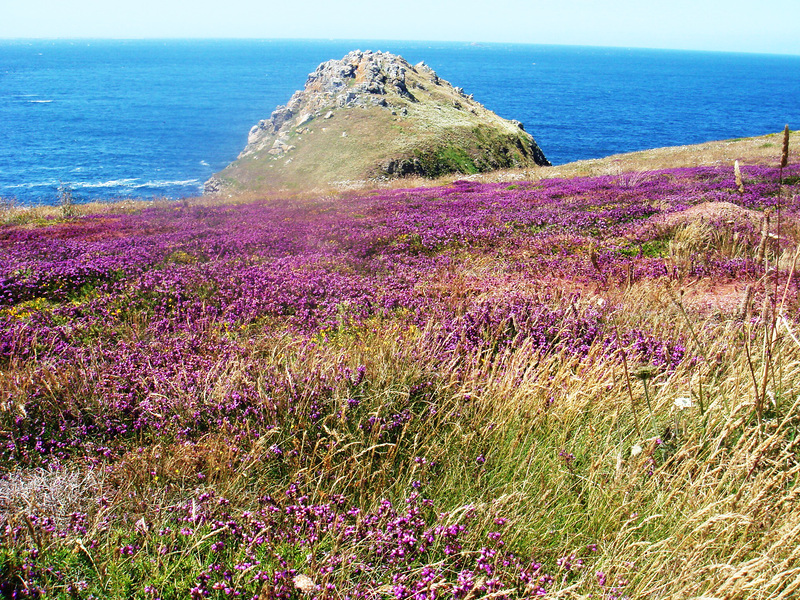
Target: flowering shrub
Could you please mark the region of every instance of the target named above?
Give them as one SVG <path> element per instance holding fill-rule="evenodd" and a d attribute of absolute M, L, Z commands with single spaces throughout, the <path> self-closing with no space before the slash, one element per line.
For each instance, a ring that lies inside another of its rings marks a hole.
<path fill-rule="evenodd" d="M 655 310 L 625 295 L 634 290 L 663 289 L 664 305 L 687 312 L 676 290 L 684 286 L 757 285 L 765 274 L 765 262 L 755 258 L 761 232 L 753 222 L 711 221 L 712 234 L 731 233 L 731 249 L 702 241 L 675 250 L 676 215 L 706 203 L 733 202 L 756 219 L 762 210 L 781 205 L 783 218 L 794 219 L 793 186 L 778 195 L 775 169 L 742 167 L 745 191 L 739 192 L 732 169 L 701 168 L 507 185 L 460 181 L 446 187 L 375 192 L 347 197 L 216 206 L 186 205 L 0 229 L 0 463 L 9 483 L 34 469 L 85 469 L 97 474 L 96 497 L 52 514 L 19 496 L 1 505 L 4 547 L 0 552 L 0 592 L 15 597 L 81 597 L 416 598 L 530 597 L 574 589 L 603 598 L 624 597 L 637 569 L 630 560 L 603 554 L 604 539 L 637 520 L 626 498 L 647 495 L 676 465 L 691 429 L 685 414 L 672 426 L 673 400 L 661 415 L 630 370 L 646 368 L 654 387 L 695 381 L 701 367 L 721 378 L 721 360 L 705 347 L 720 333 L 651 315 Z M 607 440 L 635 438 L 612 450 L 618 462 L 592 457 L 595 432 L 609 426 L 603 412 L 615 415 Z M 537 507 L 525 486 L 551 480 L 558 493 Z M 778 268 L 785 307 L 795 309 L 797 280 Z M 600 489 L 619 513 L 614 525 L 597 521 Z M 697 402 L 682 394 L 684 412 L 707 409 L 698 385 Z M 580 442 L 578 416 L 593 423 Z M 787 236 L 774 242 L 773 255 L 792 243 Z M 783 178 L 797 182 L 797 167 L 789 167 Z M 727 443 L 690 445 L 698 452 Z M 738 310 L 719 318 L 743 322 Z"/>

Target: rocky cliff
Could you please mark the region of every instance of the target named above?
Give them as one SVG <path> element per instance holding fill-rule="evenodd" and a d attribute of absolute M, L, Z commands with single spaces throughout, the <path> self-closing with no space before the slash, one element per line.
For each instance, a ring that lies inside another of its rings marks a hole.
<path fill-rule="evenodd" d="M 388 53 L 353 51 L 340 60 L 332 60 L 322 64 L 309 76 L 304 89 L 294 93 L 287 105 L 278 107 L 268 119 L 261 121 L 251 129 L 247 145 L 234 163 L 212 177 L 205 185 L 207 194 L 229 190 L 306 189 L 354 181 L 375 180 L 407 175 L 433 177 L 451 172 L 472 173 L 504 168 L 549 164 L 540 148 L 519 122 L 505 120 L 485 108 L 462 90 L 449 84 L 423 63 L 413 66 L 400 57 Z"/>

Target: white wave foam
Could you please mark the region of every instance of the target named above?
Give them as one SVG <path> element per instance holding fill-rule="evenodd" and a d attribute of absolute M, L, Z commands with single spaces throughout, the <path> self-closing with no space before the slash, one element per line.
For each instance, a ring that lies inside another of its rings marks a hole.
<path fill-rule="evenodd" d="M 52 100 L 29 100 L 26 102 L 31 103 L 43 103 L 41 104 L 47 103 L 51 103 L 54 101 Z"/>
<path fill-rule="evenodd" d="M 147 181 L 143 182 L 135 178 L 122 179 L 98 182 L 86 181 L 69 181 L 53 180 L 7 185 L 1 187 L 6 190 L 17 189 L 56 188 L 64 186 L 73 190 L 83 190 L 113 188 L 122 188 L 122 190 L 139 190 L 147 188 L 161 188 L 195 186 L 198 190 L 202 188 L 202 183 L 199 179 L 181 180 Z"/>
<path fill-rule="evenodd" d="M 197 179 L 193 179 L 189 180 L 161 181 L 148 181 L 148 182 L 131 186 L 136 189 L 148 187 L 158 188 L 178 186 L 200 185 L 201 182 Z"/>
<path fill-rule="evenodd" d="M 6 189 L 29 189 L 41 187 L 52 187 L 60 185 L 58 181 L 52 180 L 54 181 L 36 182 L 32 182 L 20 184 L 15 184 L 3 186 Z"/>
<path fill-rule="evenodd" d="M 205 160 L 201 160 L 199 164 L 203 166 L 211 166 Z"/>
<path fill-rule="evenodd" d="M 102 182 L 71 182 L 66 184 L 66 185 L 75 189 L 85 189 L 119 187 L 137 187 L 133 184 L 139 179 L 125 179 L 113 180 Z"/>

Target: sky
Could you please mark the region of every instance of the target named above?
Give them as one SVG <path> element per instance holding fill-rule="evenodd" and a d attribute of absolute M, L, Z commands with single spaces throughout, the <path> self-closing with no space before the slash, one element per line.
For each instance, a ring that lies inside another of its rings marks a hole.
<path fill-rule="evenodd" d="M 386 2 L 359 0 L 336 2 L 329 0 L 192 0 L 0 0 L 0 38 L 222 38 L 465 41 L 659 48 L 788 54 L 800 54 L 800 0 L 511 0 L 410 0 Z"/>

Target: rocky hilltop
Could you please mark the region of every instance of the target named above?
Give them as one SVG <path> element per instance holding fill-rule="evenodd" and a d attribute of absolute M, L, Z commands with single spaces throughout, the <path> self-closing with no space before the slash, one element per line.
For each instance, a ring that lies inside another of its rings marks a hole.
<path fill-rule="evenodd" d="M 431 177 L 453 172 L 474 173 L 506 168 L 549 164 L 540 148 L 519 122 L 502 119 L 461 90 L 442 79 L 423 62 L 413 66 L 399 56 L 381 52 L 353 51 L 342 59 L 325 62 L 309 75 L 304 89 L 294 93 L 287 105 L 277 107 L 269 119 L 261 121 L 251 129 L 246 146 L 235 162 L 211 178 L 205 185 L 206 194 L 223 191 L 276 189 L 303 189 L 408 175 Z"/>

